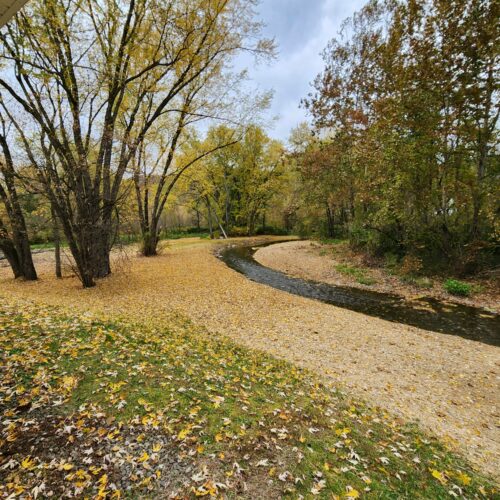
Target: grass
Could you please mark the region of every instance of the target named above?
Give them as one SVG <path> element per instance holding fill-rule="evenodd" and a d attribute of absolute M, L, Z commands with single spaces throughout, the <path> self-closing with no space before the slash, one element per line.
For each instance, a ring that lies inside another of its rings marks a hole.
<path fill-rule="evenodd" d="M 54 243 L 52 242 L 46 242 L 44 243 L 40 243 L 32 244 L 30 245 L 32 250 L 49 250 L 54 248 Z M 64 242 L 60 244 L 60 245 L 64 247 L 68 245 Z"/>
<path fill-rule="evenodd" d="M 448 498 L 450 491 L 469 497 L 494 495 L 493 486 L 436 440 L 378 410 L 373 409 L 326 386 L 308 372 L 258 352 L 241 348 L 224 339 L 214 339 L 179 316 L 168 330 L 117 320 L 69 314 L 59 309 L 5 299 L 0 302 L 0 410 L 2 416 L 0 446 L 10 465 L 0 462 L 0 496 L 23 495 L 44 483 L 56 498 L 66 494 L 116 498 L 125 493 L 132 498 L 176 493 L 179 497 L 216 496 L 259 498 L 299 497 L 340 498 Z"/>
<path fill-rule="evenodd" d="M 400 276 L 400 281 L 404 283 L 409 284 L 421 289 L 431 289 L 434 285 L 432 280 L 427 277 L 416 276 L 408 275 Z"/>
<path fill-rule="evenodd" d="M 443 288 L 449 293 L 453 295 L 459 296 L 466 297 L 470 296 L 473 290 L 473 286 L 467 283 L 458 280 L 452 279 L 447 279 L 443 284 Z"/>
<path fill-rule="evenodd" d="M 174 240 L 184 238 L 200 238 L 205 239 L 210 237 L 209 231 L 199 230 L 201 231 L 172 230 L 164 232 L 160 235 L 160 240 Z M 141 237 L 139 234 L 127 235 L 126 234 L 119 237 L 119 243 L 126 244 L 137 243 L 141 241 Z M 54 248 L 54 242 L 47 242 L 43 243 L 30 244 L 32 250 L 50 250 Z M 63 248 L 67 247 L 67 243 L 64 241 L 60 243 Z"/>
<path fill-rule="evenodd" d="M 201 238 L 205 239 L 210 237 L 210 233 L 207 231 L 192 232 L 180 231 L 169 231 L 161 235 L 162 239 L 172 239 L 170 240 L 185 238 Z"/>
<path fill-rule="evenodd" d="M 372 285 L 376 283 L 376 280 L 369 276 L 367 274 L 366 270 L 361 268 L 344 264 L 339 264 L 335 266 L 336 270 L 342 274 L 355 278 L 358 283 L 366 285 Z"/>

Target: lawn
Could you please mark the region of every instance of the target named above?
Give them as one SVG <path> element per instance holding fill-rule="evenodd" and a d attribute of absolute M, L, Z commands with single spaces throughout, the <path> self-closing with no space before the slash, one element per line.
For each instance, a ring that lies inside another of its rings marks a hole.
<path fill-rule="evenodd" d="M 431 437 L 423 435 L 418 429 L 404 425 L 383 411 L 369 407 L 321 383 L 313 374 L 259 352 L 239 347 L 229 341 L 208 336 L 204 330 L 180 316 L 172 318 L 170 326 L 158 327 L 102 316 L 70 313 L 66 310 L 4 297 L 0 302 L 0 407 L 1 421 L 0 496 L 56 497 L 71 495 L 101 498 L 176 497 L 315 498 L 403 498 L 494 497 L 493 483 L 471 471 L 470 466 Z"/>

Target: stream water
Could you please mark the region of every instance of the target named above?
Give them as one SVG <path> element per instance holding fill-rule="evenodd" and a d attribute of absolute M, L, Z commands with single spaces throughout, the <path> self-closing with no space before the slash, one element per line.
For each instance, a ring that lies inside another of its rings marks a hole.
<path fill-rule="evenodd" d="M 230 267 L 256 282 L 284 291 L 387 320 L 418 327 L 426 330 L 455 335 L 500 347 L 500 315 L 478 308 L 442 301 L 429 297 L 425 297 L 414 300 L 409 300 L 397 295 L 306 280 L 289 276 L 281 272 L 261 265 L 252 257 L 257 249 L 268 244 L 256 246 L 228 246 L 219 251 L 218 257 Z"/>

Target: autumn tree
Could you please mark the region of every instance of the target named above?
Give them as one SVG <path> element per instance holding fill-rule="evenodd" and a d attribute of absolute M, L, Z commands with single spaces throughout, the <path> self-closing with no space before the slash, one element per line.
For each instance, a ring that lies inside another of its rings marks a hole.
<path fill-rule="evenodd" d="M 182 116 L 192 94 L 206 82 L 209 75 L 220 73 L 229 59 L 239 51 L 249 50 L 261 55 L 272 53 L 272 43 L 259 38 L 260 23 L 254 21 L 253 0 L 210 0 L 182 1 L 133 0 L 93 2 L 89 0 L 37 0 L 30 3 L 1 33 L 2 50 L 1 57 L 7 69 L 0 78 L 0 88 L 29 160 L 55 211 L 74 259 L 78 274 L 84 286 L 93 286 L 96 278 L 104 277 L 111 272 L 110 254 L 116 235 L 122 181 L 146 136 L 160 117 L 168 115 Z"/>
<path fill-rule="evenodd" d="M 430 259 L 442 256 L 462 262 L 465 270 L 468 261 L 474 260 L 473 248 L 495 245 L 498 235 L 494 220 L 498 208 L 494 193 L 498 191 L 498 36 L 497 25 L 490 21 L 498 17 L 498 3 L 487 0 L 448 1 L 430 0 L 418 2 L 409 0 L 402 2 L 370 2 L 346 23 L 340 36 L 330 42 L 324 53 L 325 69 L 314 82 L 315 91 L 303 102 L 312 115 L 322 157 L 319 161 L 310 151 L 303 158 L 305 171 L 317 169 L 318 179 L 332 179 L 330 193 L 336 204 L 348 207 L 346 224 L 352 240 L 378 251 L 394 251 L 400 254 L 418 253 Z"/>
<path fill-rule="evenodd" d="M 270 138 L 260 126 L 252 125 L 242 130 L 235 130 L 225 126 L 214 127 L 210 129 L 204 142 L 196 147 L 202 151 L 222 142 L 226 143 L 233 137 L 239 137 L 238 142 L 218 150 L 203 161 L 203 167 L 192 181 L 191 189 L 196 200 L 200 200 L 206 208 L 207 218 L 210 227 L 217 225 L 223 235 L 230 235 L 234 227 L 242 227 L 247 235 L 255 234 L 259 220 L 264 217 L 272 199 L 283 188 L 283 165 L 284 149 L 281 143 Z"/>

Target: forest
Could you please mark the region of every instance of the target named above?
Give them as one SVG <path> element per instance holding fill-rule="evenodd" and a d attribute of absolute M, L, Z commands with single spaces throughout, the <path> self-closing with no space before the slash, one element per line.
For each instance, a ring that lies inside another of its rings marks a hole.
<path fill-rule="evenodd" d="M 344 23 L 341 33 L 323 50 L 324 69 L 313 82 L 313 91 L 301 101 L 312 119 L 292 130 L 287 144 L 277 141 L 259 124 L 272 96 L 268 94 L 241 96 L 245 74 L 231 71 L 230 60 L 240 50 L 253 51 L 258 59 L 275 57 L 272 40 L 254 40 L 259 25 L 250 19 L 251 1 L 224 10 L 218 2 L 203 3 L 200 11 L 171 2 L 154 6 L 155 19 L 143 3 L 91 5 L 84 2 L 34 2 L 2 31 L 1 123 L 0 246 L 16 277 L 37 278 L 30 250 L 31 244 L 64 244 L 69 250 L 76 271 L 85 287 L 110 273 L 109 252 L 118 241 L 141 240 L 143 255 L 155 255 L 162 234 L 175 227 L 216 237 L 270 232 L 348 239 L 353 247 L 371 254 L 409 260 L 416 269 L 431 265 L 436 270 L 452 267 L 457 275 L 473 274 L 498 265 L 499 238 L 498 65 L 497 26 L 490 21 L 498 16 L 498 3 L 479 0 L 468 2 L 371 2 Z"/>

